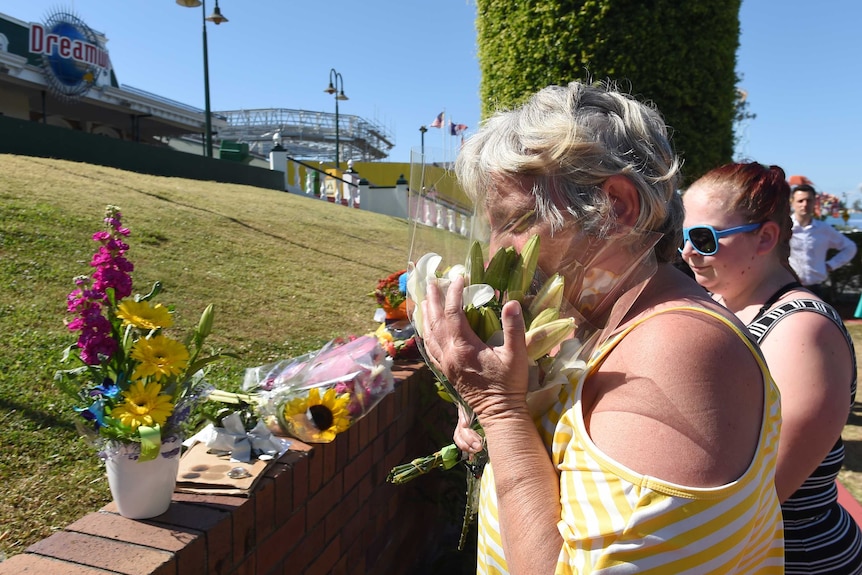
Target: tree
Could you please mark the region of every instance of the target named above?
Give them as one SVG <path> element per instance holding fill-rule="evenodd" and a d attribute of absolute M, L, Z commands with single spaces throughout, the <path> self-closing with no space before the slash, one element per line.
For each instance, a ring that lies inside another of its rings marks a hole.
<path fill-rule="evenodd" d="M 671 129 L 675 149 L 685 159 L 684 176 L 686 183 L 732 158 L 734 142 L 733 121 L 747 111 L 737 89 L 736 53 L 739 43 L 739 0 L 534 0 L 477 0 L 478 57 L 482 76 L 480 91 L 483 115 L 521 103 L 530 94 L 550 84 L 564 84 L 576 79 L 584 81 L 612 80 L 639 99 L 651 101 L 660 109 Z"/>

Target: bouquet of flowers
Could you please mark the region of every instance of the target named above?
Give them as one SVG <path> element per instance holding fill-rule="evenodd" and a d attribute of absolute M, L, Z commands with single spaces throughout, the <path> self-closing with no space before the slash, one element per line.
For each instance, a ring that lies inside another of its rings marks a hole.
<path fill-rule="evenodd" d="M 100 448 L 100 456 L 105 459 L 139 450 L 139 461 L 155 459 L 164 441 L 178 442 L 185 434 L 191 411 L 209 390 L 201 372 L 207 364 L 233 354 L 203 354 L 203 346 L 212 329 L 214 313 L 212 304 L 205 309 L 195 330 L 182 342 L 164 333 L 173 326 L 172 309 L 151 301 L 160 293 L 161 285 L 158 281 L 148 294 L 132 296 L 132 264 L 125 255 L 129 247 L 124 241 L 130 232 L 122 226 L 120 209 L 109 205 L 105 217 L 106 229 L 93 234 L 93 239 L 100 244 L 90 263 L 94 270 L 90 276 L 75 277 L 76 288 L 67 297 L 67 311 L 76 317 L 67 323 L 69 331 L 78 332 L 78 340 L 65 350 L 63 362 L 75 361 L 78 367 L 56 371 L 55 381 L 76 403 L 74 409 L 82 417 L 77 428 Z"/>
<path fill-rule="evenodd" d="M 368 294 L 375 299 L 384 313 L 384 319 L 392 321 L 408 319 L 406 307 L 406 292 L 407 270 L 403 269 L 379 280 L 374 291 Z"/>
<path fill-rule="evenodd" d="M 315 352 L 246 370 L 243 386 L 246 394 L 235 394 L 214 390 L 209 399 L 235 404 L 252 409 L 273 433 L 292 436 L 309 443 L 328 443 L 374 408 L 380 400 L 394 389 L 394 378 L 391 371 L 391 361 L 374 336 L 363 336 L 347 340 L 340 338 L 331 341 Z"/>
<path fill-rule="evenodd" d="M 373 334 L 378 340 L 381 346 L 392 359 L 416 360 L 420 357 L 414 336 L 415 330 L 408 318 L 407 309 L 407 270 L 400 270 L 378 281 L 375 290 L 369 294 L 376 299 L 380 307 L 374 317 L 375 321 L 381 322 Z"/>
<path fill-rule="evenodd" d="M 444 291 L 457 274 L 467 279 L 462 295 L 465 314 L 474 332 L 489 345 L 502 345 L 501 311 L 503 304 L 512 299 L 519 300 L 524 311 L 526 346 L 531 364 L 527 403 L 535 420 L 540 419 L 557 400 L 561 387 L 586 376 L 589 359 L 593 352 L 617 327 L 655 268 L 651 250 L 660 235 L 623 230 L 614 237 L 594 241 L 583 235 L 565 254 L 557 254 L 557 270 L 548 277 L 538 267 L 540 240 L 538 236 L 530 237 L 519 254 L 512 246 L 498 249 L 486 266 L 480 242 L 473 242 L 465 265 L 455 265 L 438 273 L 443 257 L 433 252 L 422 256 L 410 268 L 408 295 L 414 302 L 412 319 L 419 338 L 419 347 L 425 355 L 421 342 L 423 321 L 421 305 L 429 281 L 438 282 Z M 467 499 L 460 547 L 477 510 L 479 481 L 488 451 L 467 457 L 452 444 L 435 453 L 396 467 L 389 474 L 387 480 L 398 485 L 436 468 L 450 469 L 462 460 L 468 467 Z M 481 434 L 482 430 L 469 408 L 443 374 L 437 371 L 426 356 L 426 362 L 436 374 L 441 394 L 456 403 L 465 420 L 472 421 L 473 429 Z"/>

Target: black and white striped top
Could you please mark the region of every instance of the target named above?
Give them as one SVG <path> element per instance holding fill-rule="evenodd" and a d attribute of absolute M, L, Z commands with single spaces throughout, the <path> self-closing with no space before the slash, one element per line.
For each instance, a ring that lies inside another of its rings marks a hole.
<path fill-rule="evenodd" d="M 827 574 L 832 575 L 862 574 L 862 533 L 848 512 L 838 504 L 836 480 L 843 463 L 845 454 L 843 442 L 840 436 L 836 443 L 815 471 L 791 497 L 782 504 L 785 532 L 785 573 L 795 575 Z M 818 313 L 832 320 L 844 334 L 853 361 L 852 380 L 848 384 L 850 406 L 854 403 L 857 384 L 855 354 L 852 340 L 839 315 L 831 306 L 819 300 L 807 299 L 798 299 L 780 305 L 752 322 L 748 327 L 758 343 L 762 342 L 773 328 L 782 318 L 794 313 L 804 311 Z"/>
<path fill-rule="evenodd" d="M 806 519 L 822 513 L 837 500 L 837 491 L 835 481 L 844 459 L 844 449 L 843 442 L 840 437 L 835 445 L 817 469 L 789 499 L 782 506 L 785 522 Z M 798 312 L 806 311 L 818 313 L 832 320 L 843 333 L 850 349 L 853 363 L 853 377 L 848 387 L 850 406 L 855 401 L 856 385 L 856 366 L 853 342 L 839 315 L 833 307 L 821 301 L 812 299 L 796 299 L 774 308 L 747 326 L 759 344 L 765 339 L 771 330 L 783 317 Z"/>

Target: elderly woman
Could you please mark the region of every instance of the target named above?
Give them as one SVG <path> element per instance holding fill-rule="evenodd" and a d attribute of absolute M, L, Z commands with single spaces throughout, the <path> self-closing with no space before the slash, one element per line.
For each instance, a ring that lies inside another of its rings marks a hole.
<path fill-rule="evenodd" d="M 517 301 L 509 301 L 502 309 L 504 344 L 488 347 L 473 333 L 462 309 L 462 279 L 456 279 L 446 292 L 432 284 L 423 303 L 426 351 L 475 412 L 483 428 L 491 462 L 483 474 L 479 518 L 479 573 L 782 573 L 782 521 L 773 485 L 779 419 L 778 394 L 762 361 L 735 318 L 669 262 L 678 248 L 682 213 L 676 186 L 679 165 L 668 141 L 664 122 L 656 110 L 610 88 L 574 83 L 542 89 L 518 110 L 496 113 L 462 148 L 455 168 L 461 184 L 487 218 L 492 249 L 510 245 L 518 249 L 535 233 L 542 239 L 538 267 L 547 275 L 557 272 L 571 279 L 578 250 L 606 247 L 600 259 L 611 270 L 630 236 L 665 235 L 654 249 L 658 270 L 635 290 L 621 295 L 627 309 L 616 330 L 589 359 L 586 374 L 563 386 L 555 403 L 535 421 L 527 405 L 528 370 L 523 313 Z M 459 446 L 475 452 L 481 445 L 462 428 L 455 435 Z"/>
<path fill-rule="evenodd" d="M 757 339 L 781 393 L 782 422 L 775 482 L 784 517 L 786 573 L 843 575 L 862 573 L 862 537 L 858 526 L 838 502 L 835 481 L 845 456 L 841 433 L 854 400 L 857 374 L 852 341 L 837 311 L 802 286 L 788 263 L 792 222 L 790 215 L 790 189 L 782 169 L 753 163 L 737 163 L 714 169 L 695 182 L 684 194 L 686 211 L 682 257 L 695 274 L 695 279 L 746 324 Z"/>

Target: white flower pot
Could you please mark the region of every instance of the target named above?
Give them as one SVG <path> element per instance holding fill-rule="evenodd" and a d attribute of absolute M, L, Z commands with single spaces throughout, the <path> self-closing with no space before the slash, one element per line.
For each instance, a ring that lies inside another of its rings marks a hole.
<path fill-rule="evenodd" d="M 180 456 L 180 442 L 176 437 L 170 442 L 163 443 L 160 455 L 153 460 L 145 461 L 138 461 L 139 452 L 134 449 L 121 449 L 110 456 L 105 462 L 111 493 L 121 515 L 131 519 L 144 519 L 154 517 L 166 512 L 170 505 L 177 478 Z"/>

